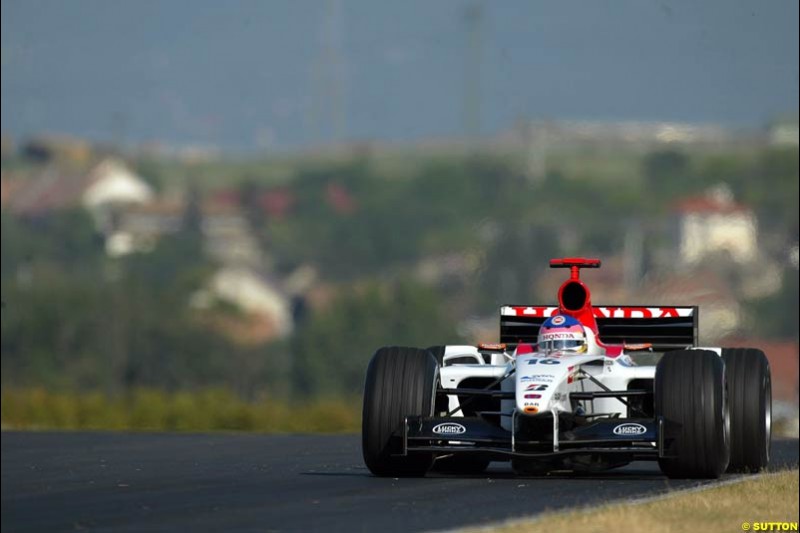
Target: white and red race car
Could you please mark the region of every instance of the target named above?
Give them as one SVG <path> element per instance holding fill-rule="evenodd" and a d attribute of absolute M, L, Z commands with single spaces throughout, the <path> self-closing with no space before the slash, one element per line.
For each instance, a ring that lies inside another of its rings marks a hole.
<path fill-rule="evenodd" d="M 568 258 L 551 260 L 550 267 L 570 269 L 570 276 L 558 290 L 558 306 L 526 305 L 501 307 L 500 343 L 474 346 L 437 346 L 425 349 L 393 346 L 378 348 L 368 367 L 364 395 L 362 437 L 363 458 L 370 471 L 377 476 L 423 476 L 431 467 L 450 472 L 475 473 L 483 471 L 491 461 L 510 461 L 515 471 L 524 474 L 545 473 L 552 470 L 596 471 L 622 466 L 636 460 L 657 460 L 662 471 L 669 477 L 715 478 L 727 471 L 758 471 L 768 465 L 771 445 L 771 383 L 769 363 L 763 352 L 753 348 L 698 347 L 698 308 L 694 306 L 662 307 L 592 306 L 589 289 L 580 278 L 580 268 L 599 268 L 598 259 Z M 633 361 L 644 351 L 662 355 L 656 365 L 638 365 Z M 573 348 L 557 339 L 571 338 L 573 333 L 582 340 Z"/>

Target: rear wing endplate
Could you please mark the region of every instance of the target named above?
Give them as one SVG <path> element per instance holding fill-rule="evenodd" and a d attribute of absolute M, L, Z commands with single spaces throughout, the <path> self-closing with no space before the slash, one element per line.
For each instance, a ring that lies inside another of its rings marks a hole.
<path fill-rule="evenodd" d="M 634 344 L 651 343 L 654 351 L 660 352 L 698 345 L 698 320 L 699 310 L 697 306 L 668 307 L 660 306 L 593 306 L 592 310 L 598 326 L 598 334 L 600 341 L 606 344 Z M 513 347 L 520 343 L 536 344 L 540 326 L 548 318 L 559 311 L 557 306 L 541 306 L 509 305 L 501 307 L 500 318 L 500 342 Z"/>

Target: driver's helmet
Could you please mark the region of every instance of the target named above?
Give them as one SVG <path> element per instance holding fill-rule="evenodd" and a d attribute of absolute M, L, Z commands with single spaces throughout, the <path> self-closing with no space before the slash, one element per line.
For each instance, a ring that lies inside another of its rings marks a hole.
<path fill-rule="evenodd" d="M 557 352 L 564 352 L 583 353 L 587 351 L 588 346 L 587 337 L 583 326 L 580 321 L 570 316 L 558 314 L 547 319 L 540 328 L 538 339 L 538 350 L 546 354 Z"/>

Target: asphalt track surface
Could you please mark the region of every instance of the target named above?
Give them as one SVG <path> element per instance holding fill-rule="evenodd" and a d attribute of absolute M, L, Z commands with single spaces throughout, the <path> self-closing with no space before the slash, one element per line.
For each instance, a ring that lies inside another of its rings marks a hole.
<path fill-rule="evenodd" d="M 2 432 L 2 532 L 111 531 L 115 532 L 250 531 L 427 531 L 487 523 L 556 509 L 633 498 L 700 484 L 696 481 L 669 480 L 660 474 L 655 463 L 637 463 L 598 475 L 572 477 L 556 475 L 526 478 L 514 477 L 505 463 L 493 463 L 485 475 L 469 477 L 433 475 L 420 479 L 373 478 L 361 461 L 359 436 L 203 434 Z M 773 443 L 773 469 L 798 466 L 798 440 L 778 440 Z"/>

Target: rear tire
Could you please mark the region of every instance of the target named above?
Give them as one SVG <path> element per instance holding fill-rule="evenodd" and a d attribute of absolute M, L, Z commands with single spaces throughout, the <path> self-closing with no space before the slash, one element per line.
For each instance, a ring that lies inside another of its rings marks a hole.
<path fill-rule="evenodd" d="M 722 350 L 722 357 L 725 363 L 728 382 L 731 425 L 731 459 L 728 468 L 728 472 L 756 472 L 768 466 L 770 460 L 771 440 L 771 374 L 768 360 L 761 350 L 750 348 L 731 348 Z"/>
<path fill-rule="evenodd" d="M 727 468 L 730 456 L 730 420 L 727 401 L 725 366 L 721 357 L 709 350 L 682 350 L 665 353 L 657 365 L 655 379 L 655 413 L 664 419 L 664 457 L 659 459 L 660 468 L 669 478 L 718 478 Z"/>
<path fill-rule="evenodd" d="M 427 350 L 403 347 L 383 347 L 376 351 L 368 365 L 365 387 L 362 420 L 362 453 L 366 465 L 372 473 L 378 476 L 404 477 L 409 476 L 423 476 L 432 465 L 433 457 L 432 453 L 415 453 L 404 456 L 396 455 L 402 453 L 402 440 L 396 435 L 403 430 L 404 418 L 408 416 L 431 416 L 433 412 L 435 389 L 438 378 L 438 363 Z"/>

